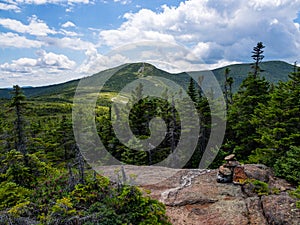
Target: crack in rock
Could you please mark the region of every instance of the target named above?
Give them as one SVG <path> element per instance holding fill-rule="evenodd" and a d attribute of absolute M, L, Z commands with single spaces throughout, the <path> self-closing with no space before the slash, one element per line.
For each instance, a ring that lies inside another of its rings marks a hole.
<path fill-rule="evenodd" d="M 181 184 L 177 187 L 169 189 L 161 193 L 161 196 L 160 201 L 166 205 L 172 206 L 176 205 L 175 202 L 178 194 L 180 190 L 181 190 L 192 185 L 192 181 L 194 178 L 207 173 L 211 171 L 210 170 L 204 169 L 198 169 L 200 170 L 196 170 L 188 171 L 189 172 L 185 175 L 181 176 L 180 183 Z M 171 196 L 175 199 L 173 201 L 171 204 L 169 200 Z M 193 204 L 197 203 L 198 202 L 193 202 Z"/>

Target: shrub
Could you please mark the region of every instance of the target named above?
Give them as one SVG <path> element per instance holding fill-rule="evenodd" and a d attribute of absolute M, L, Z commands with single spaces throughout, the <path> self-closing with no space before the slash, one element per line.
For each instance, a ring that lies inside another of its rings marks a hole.
<path fill-rule="evenodd" d="M 6 182 L 2 182 L 0 185 L 0 210 L 6 209 L 16 205 L 17 204 L 24 202 L 26 202 L 28 197 L 31 191 L 23 187 L 18 186 L 16 183 L 7 181 Z"/>

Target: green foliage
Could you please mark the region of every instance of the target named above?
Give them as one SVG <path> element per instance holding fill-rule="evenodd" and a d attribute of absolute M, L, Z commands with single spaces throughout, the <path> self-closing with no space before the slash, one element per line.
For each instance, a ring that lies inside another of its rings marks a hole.
<path fill-rule="evenodd" d="M 9 208 L 21 203 L 23 203 L 27 201 L 31 192 L 30 190 L 20 186 L 13 182 L 9 181 L 5 181 L 5 182 L 0 183 L 0 210 L 8 209 Z"/>
<path fill-rule="evenodd" d="M 292 182 L 296 184 L 300 183 L 300 147 L 297 147 L 291 146 L 290 150 L 287 151 L 282 157 L 277 160 L 274 166 L 275 171 L 276 175 L 284 178 L 287 180 Z"/>
<path fill-rule="evenodd" d="M 157 201 L 143 195 L 138 188 L 120 184 L 118 186 L 110 183 L 108 179 L 101 176 L 96 176 L 90 171 L 84 172 L 84 182 L 79 184 L 75 146 L 71 122 L 72 99 L 77 82 L 71 82 L 63 85 L 56 85 L 43 89 L 25 89 L 25 94 L 33 95 L 46 93 L 48 95 L 28 99 L 24 108 L 24 98 L 20 95 L 14 96 L 11 106 L 22 105 L 20 125 L 22 130 L 18 135 L 23 138 L 19 144 L 26 144 L 26 152 L 15 147 L 18 140 L 15 123 L 17 116 L 9 106 L 9 101 L 0 98 L 0 209 L 9 213 L 12 218 L 29 218 L 42 224 L 154 224 L 170 224 L 165 214 L 165 207 Z M 228 93 L 233 80 L 228 80 L 228 72 L 235 80 L 233 90 L 242 82 L 241 86 L 231 102 L 230 93 L 228 97 L 228 127 L 225 142 L 220 151 L 211 167 L 217 167 L 222 163 L 224 156 L 233 151 L 239 159 L 245 162 L 263 163 L 274 168 L 276 174 L 296 184 L 299 183 L 300 159 L 300 71 L 295 70 L 289 77 L 289 81 L 270 87 L 263 75 L 272 71 L 273 77 L 269 76 L 269 80 L 287 77 L 287 73 L 279 71 L 290 71 L 291 67 L 283 63 L 268 62 L 255 67 L 259 76 L 249 75 L 250 65 L 242 65 L 230 66 L 225 77 L 223 69 L 215 73 L 226 87 Z M 173 102 L 146 97 L 133 105 L 129 116 L 131 129 L 137 138 L 144 139 L 150 137 L 149 121 L 155 117 L 161 117 L 167 125 L 167 134 L 161 144 L 150 152 L 132 151 L 121 143 L 115 136 L 111 122 L 111 99 L 124 84 L 141 76 L 149 76 L 154 72 L 159 76 L 169 78 L 183 86 L 184 90 L 188 91 L 198 111 L 200 120 L 200 138 L 194 154 L 187 164 L 186 168 L 197 168 L 210 135 L 211 118 L 208 100 L 204 97 L 200 87 L 185 73 L 174 76 L 146 64 L 143 73 L 136 73 L 142 64 L 131 64 L 119 71 L 105 86 L 106 92 L 100 93 L 95 110 L 97 129 L 104 145 L 116 158 L 128 163 L 137 162 L 138 165 L 147 165 L 162 161 L 172 152 L 178 143 L 181 132 L 188 132 L 188 129 L 181 129 L 179 115 L 174 108 Z M 258 181 L 250 181 L 258 195 L 265 195 L 269 193 L 278 193 L 277 189 L 270 190 L 265 182 Z M 136 100 L 143 95 L 143 87 L 139 86 L 133 93 Z M 166 90 L 163 96 L 172 100 L 172 95 Z M 299 188 L 291 194 L 299 198 Z M 254 59 L 262 60 L 259 55 Z M 67 171 L 67 165 L 73 166 Z M 300 208 L 300 200 L 296 204 Z M 130 143 L 136 146 L 140 143 Z"/>
<path fill-rule="evenodd" d="M 2 174 L 0 176 L 0 180 L 5 181 L 3 180 L 14 182 L 25 187 L 33 187 L 38 182 L 38 178 L 46 176 L 50 169 L 50 168 L 46 163 L 39 160 L 35 154 L 30 154 L 24 155 L 19 152 L 15 150 L 12 150 L 2 155 L 2 161 L 0 157 L 0 162 L 2 166 L 2 171 L 1 169 Z M 26 160 L 23 159 L 26 158 Z"/>
<path fill-rule="evenodd" d="M 254 70 L 253 75 L 256 77 L 261 70 L 259 66 L 259 64 L 262 60 L 264 57 L 264 55 L 262 55 L 264 51 L 263 50 L 265 47 L 262 42 L 258 42 L 256 46 L 253 49 L 252 54 L 254 55 L 250 56 L 253 58 L 254 62 L 253 68 Z"/>
<path fill-rule="evenodd" d="M 77 224 L 169 224 L 168 219 L 165 215 L 165 207 L 157 201 L 143 195 L 141 191 L 135 187 L 123 185 L 119 186 L 113 186 L 106 177 L 94 174 L 90 171 L 86 171 L 84 184 L 77 183 L 73 188 L 70 175 L 66 170 L 55 168 L 47 168 L 52 173 L 40 173 L 37 177 L 36 183 L 28 188 L 23 187 L 11 181 L 9 176 L 2 176 L 3 181 L 0 186 L 0 210 L 6 210 L 12 219 L 12 221 L 20 217 L 25 218 L 30 218 L 43 224 L 64 224 L 76 221 Z M 23 155 L 15 150 L 7 153 L 13 159 L 22 160 Z M 41 170 L 44 168 L 42 163 L 37 166 Z M 72 173 L 76 173 L 76 169 Z"/>
<path fill-rule="evenodd" d="M 296 198 L 297 199 L 299 200 L 296 202 L 296 207 L 300 209 L 300 185 L 299 185 L 296 190 L 292 191 L 291 190 L 289 194 L 291 195 L 291 196 Z"/>
<path fill-rule="evenodd" d="M 73 205 L 70 198 L 64 197 L 61 199 L 57 199 L 55 205 L 53 205 L 49 214 L 46 218 L 48 224 L 56 224 L 58 220 L 60 224 L 63 224 L 68 221 L 68 218 L 77 214 L 76 208 L 75 210 L 73 207 Z"/>
<path fill-rule="evenodd" d="M 249 122 L 254 115 L 255 110 L 260 103 L 264 103 L 268 101 L 269 97 L 268 92 L 269 88 L 269 84 L 264 78 L 256 77 L 250 74 L 243 82 L 239 91 L 233 98 L 233 103 L 228 112 L 228 126 L 226 139 L 228 139 L 227 144 L 229 148 L 233 149 L 233 151 L 237 156 L 238 160 L 246 161 L 256 148 L 258 148 L 260 145 L 258 141 L 259 135 L 256 130 L 256 125 Z"/>
<path fill-rule="evenodd" d="M 77 80 L 68 82 L 44 87 L 24 88 L 24 92 L 27 98 L 33 98 L 38 101 L 71 103 L 74 94 L 79 81 Z M 276 83 L 279 81 L 288 81 L 288 74 L 293 70 L 293 66 L 283 61 L 269 61 L 267 62 L 262 62 L 260 66 L 263 71 L 261 71 L 261 75 L 265 77 L 269 82 Z M 140 62 L 139 63 L 131 64 L 122 71 L 118 71 L 119 75 L 118 74 L 112 84 L 104 88 L 108 93 L 117 89 L 116 87 L 120 86 L 125 83 L 128 83 L 127 80 L 133 73 L 132 71 L 136 72 L 141 66 Z M 237 91 L 242 81 L 247 77 L 251 64 L 244 63 L 242 64 L 237 64 L 225 66 L 231 70 L 230 74 L 234 78 L 233 91 Z M 188 85 L 189 79 L 187 79 L 185 73 L 175 74 L 171 74 L 153 67 L 149 64 L 145 64 L 149 67 L 145 71 L 144 75 L 155 75 L 176 81 L 180 84 Z M 224 71 L 225 67 L 223 67 L 212 70 L 220 84 L 224 84 Z M 10 98 L 10 89 L 0 89 L 0 98 Z M 101 73 L 93 75 L 96 76 L 101 76 Z M 105 101 L 104 105 L 110 101 Z"/>
<path fill-rule="evenodd" d="M 250 182 L 254 187 L 253 191 L 259 195 L 257 196 L 267 195 L 271 192 L 270 191 L 268 184 L 262 181 L 256 180 L 251 180 L 246 182 Z"/>
<path fill-rule="evenodd" d="M 299 183 L 299 157 L 300 135 L 300 130 L 299 126 L 300 120 L 300 104 L 299 100 L 300 96 L 300 70 L 296 72 L 292 73 L 290 77 L 291 80 L 285 83 L 281 82 L 275 87 L 270 94 L 270 100 L 264 103 L 259 104 L 255 111 L 255 114 L 252 118 L 251 123 L 257 127 L 256 131 L 259 135 L 256 140 L 260 143 L 260 145 L 249 158 L 249 161 L 255 163 L 263 163 L 274 168 L 277 175 L 281 176 L 294 183 Z"/>

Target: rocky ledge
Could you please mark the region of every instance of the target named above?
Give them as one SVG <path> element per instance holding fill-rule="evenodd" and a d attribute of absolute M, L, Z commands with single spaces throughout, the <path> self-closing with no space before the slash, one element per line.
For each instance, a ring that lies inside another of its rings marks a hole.
<path fill-rule="evenodd" d="M 263 190 L 257 190 L 255 184 L 248 182 L 242 184 L 226 183 L 221 183 L 217 182 L 218 170 L 189 170 L 187 169 L 177 170 L 175 174 L 160 183 L 148 185 L 142 185 L 143 188 L 151 191 L 151 196 L 159 200 L 165 204 L 167 208 L 167 213 L 171 220 L 172 224 L 177 225 L 263 225 L 267 224 L 278 225 L 300 225 L 300 210 L 296 208 L 296 200 L 287 193 L 294 188 L 287 181 L 275 177 L 270 169 L 262 165 L 243 165 L 243 169 L 250 181 L 259 181 L 267 187 L 269 193 L 263 193 Z M 144 170 L 152 170 L 153 167 L 139 167 L 139 171 Z M 165 172 L 168 169 L 164 168 Z M 147 180 L 147 177 L 142 178 Z"/>

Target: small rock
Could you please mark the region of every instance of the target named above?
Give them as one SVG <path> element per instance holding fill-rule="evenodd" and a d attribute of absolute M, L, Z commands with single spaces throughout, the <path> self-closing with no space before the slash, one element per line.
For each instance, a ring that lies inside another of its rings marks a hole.
<path fill-rule="evenodd" d="M 230 167 L 233 168 L 240 165 L 240 163 L 238 161 L 234 160 L 232 161 L 228 161 L 225 165 L 226 167 Z"/>
<path fill-rule="evenodd" d="M 222 183 L 231 183 L 232 181 L 232 175 L 227 176 L 222 174 L 219 172 L 218 171 L 217 178 L 217 182 Z"/>
<path fill-rule="evenodd" d="M 222 166 L 219 167 L 219 172 L 224 175 L 227 176 L 231 176 L 232 175 L 232 171 L 228 168 L 222 165 Z"/>
<path fill-rule="evenodd" d="M 235 154 L 231 154 L 227 156 L 224 158 L 227 162 L 228 161 L 233 160 L 235 156 Z"/>
<path fill-rule="evenodd" d="M 233 183 L 236 184 L 244 184 L 248 178 L 244 170 L 244 167 L 240 166 L 236 166 L 234 169 L 233 174 Z"/>

